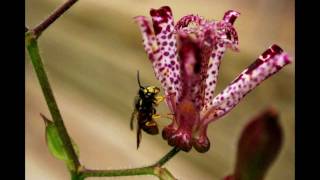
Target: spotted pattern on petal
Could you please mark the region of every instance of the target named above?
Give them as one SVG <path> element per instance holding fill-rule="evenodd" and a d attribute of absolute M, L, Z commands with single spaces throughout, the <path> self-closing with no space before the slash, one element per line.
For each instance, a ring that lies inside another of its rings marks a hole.
<path fill-rule="evenodd" d="M 239 17 L 240 13 L 236 11 L 232 10 L 227 10 L 229 11 L 225 12 L 223 19 L 223 20 L 232 24 L 234 23 L 237 17 Z"/>
<path fill-rule="evenodd" d="M 220 65 L 221 64 L 221 60 L 224 54 L 226 49 L 225 45 L 217 45 L 213 51 L 212 52 L 210 60 L 208 66 L 206 82 L 205 97 L 204 106 L 204 110 L 206 110 L 210 104 L 210 102 L 212 106 L 214 95 L 214 94 L 218 78 L 218 74 Z"/>
<path fill-rule="evenodd" d="M 239 51 L 238 50 L 238 46 L 239 42 L 237 32 L 233 26 L 233 25 L 229 23 L 222 20 L 223 21 L 218 21 L 218 22 L 214 24 L 215 28 L 214 27 L 217 39 L 218 37 L 217 41 L 221 42 L 221 43 L 225 44 L 233 50 Z"/>
<path fill-rule="evenodd" d="M 154 33 L 150 26 L 150 24 L 146 17 L 142 16 L 138 16 L 134 18 L 137 24 L 138 24 L 142 35 L 143 43 L 144 48 L 147 53 L 149 57 L 149 58 L 152 62 L 156 60 L 159 53 L 156 52 L 159 52 Z"/>
<path fill-rule="evenodd" d="M 180 30 L 182 28 L 187 27 L 190 23 L 194 23 L 199 26 L 205 24 L 206 20 L 203 18 L 197 15 L 190 14 L 192 15 L 187 15 L 183 17 L 176 23 L 175 28 L 176 30 Z"/>
<path fill-rule="evenodd" d="M 253 63 L 246 69 L 230 84 L 219 94 L 214 98 L 212 107 L 210 108 L 214 109 L 213 113 L 205 120 L 208 122 L 212 121 L 224 115 L 228 112 L 239 103 L 241 99 L 247 95 L 250 91 L 256 87 L 263 81 L 280 70 L 286 65 L 291 62 L 286 52 L 285 54 L 282 49 L 277 45 L 273 45 L 268 49 Z"/>
<path fill-rule="evenodd" d="M 180 79 L 179 74 L 180 64 L 178 63 L 177 52 L 176 36 L 174 30 L 174 24 L 171 10 L 167 5 L 158 9 L 151 9 L 150 14 L 152 16 L 153 26 L 156 37 L 157 44 L 159 48 L 161 55 L 157 62 L 156 67 L 159 71 L 161 75 L 160 81 L 167 95 L 174 93 L 178 94 L 180 86 Z"/>
<path fill-rule="evenodd" d="M 157 44 L 155 35 L 150 25 L 150 23 L 145 16 L 138 16 L 134 18 L 137 24 L 138 24 L 142 35 L 144 48 L 147 53 L 150 60 L 151 60 L 156 78 L 160 81 L 162 80 L 162 79 L 159 68 L 157 68 L 157 66 L 158 62 L 161 57 L 161 54 Z"/>
<path fill-rule="evenodd" d="M 222 21 L 214 22 L 210 25 L 214 32 L 214 46 L 208 66 L 206 79 L 205 83 L 206 85 L 204 99 L 204 106 L 203 111 L 206 111 L 213 103 L 214 94 L 218 78 L 219 69 L 221 62 L 223 56 L 227 48 L 230 47 L 234 50 L 238 50 L 238 37 L 236 31 L 232 25 L 236 19 L 240 14 L 236 12 L 231 10 L 226 12 L 224 17 Z"/>

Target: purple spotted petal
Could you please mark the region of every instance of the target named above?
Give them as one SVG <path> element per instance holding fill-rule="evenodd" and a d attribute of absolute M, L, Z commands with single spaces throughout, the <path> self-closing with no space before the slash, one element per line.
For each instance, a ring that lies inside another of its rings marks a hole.
<path fill-rule="evenodd" d="M 137 24 L 138 24 L 142 35 L 144 48 L 148 55 L 150 60 L 153 62 L 159 58 L 159 52 L 153 29 L 151 29 L 150 24 L 146 17 L 142 16 L 138 16 L 134 18 Z"/>
<path fill-rule="evenodd" d="M 217 41 L 226 45 L 227 45 L 227 47 L 232 49 L 236 51 L 238 51 L 238 46 L 239 42 L 237 32 L 231 23 L 223 21 L 219 21 L 214 24 L 215 26 Z"/>
<path fill-rule="evenodd" d="M 225 52 L 227 47 L 231 47 L 232 49 L 237 50 L 238 42 L 238 38 L 237 33 L 233 26 L 230 26 L 235 22 L 236 18 L 241 14 L 237 12 L 232 10 L 228 10 L 225 14 L 223 18 L 223 21 L 218 22 L 214 25 L 215 33 L 216 31 L 215 37 L 217 38 L 217 42 L 215 43 L 213 51 L 212 51 L 208 66 L 206 80 L 206 84 L 204 104 L 204 112 L 210 106 L 212 106 L 213 102 L 214 94 L 217 82 L 219 69 L 221 62 L 221 60 Z"/>
<path fill-rule="evenodd" d="M 138 16 L 134 18 L 137 24 L 138 24 L 142 35 L 144 48 L 147 53 L 150 60 L 151 60 L 156 77 L 160 82 L 163 78 L 160 73 L 159 69 L 157 66 L 159 59 L 161 56 L 159 47 L 158 47 L 154 32 L 153 33 L 153 29 L 150 26 L 150 24 L 146 17 L 142 16 Z"/>
<path fill-rule="evenodd" d="M 206 124 L 217 119 L 221 117 L 227 113 L 237 105 L 244 96 L 261 83 L 261 82 L 277 72 L 285 66 L 291 62 L 288 56 L 278 45 L 273 45 L 268 49 L 252 64 L 246 69 L 230 84 L 219 94 L 213 99 L 213 105 L 210 106 L 210 110 L 208 112 L 204 117 L 204 124 Z"/>
<path fill-rule="evenodd" d="M 204 109 L 205 111 L 208 107 L 208 106 L 212 105 L 212 101 L 214 97 L 214 94 L 217 82 L 218 75 L 219 69 L 221 62 L 221 60 L 224 54 L 226 49 L 225 45 L 221 44 L 219 45 L 217 45 L 215 49 L 212 52 L 209 62 L 207 72 L 206 84 L 205 93 Z"/>
<path fill-rule="evenodd" d="M 240 14 L 240 13 L 233 10 L 228 10 L 230 11 L 225 12 L 223 19 L 223 20 L 232 24 L 234 24 L 234 23 L 237 17 L 238 18 Z"/>
<path fill-rule="evenodd" d="M 179 30 L 183 28 L 188 26 L 190 23 L 194 23 L 199 26 L 204 24 L 206 21 L 205 19 L 197 15 L 190 14 L 192 15 L 187 15 L 183 17 L 176 23 L 175 28 L 177 30 Z"/>
<path fill-rule="evenodd" d="M 238 36 L 236 31 L 232 25 L 233 25 L 235 21 L 240 15 L 240 13 L 236 11 L 232 10 L 228 10 L 230 11 L 225 12 L 223 19 L 224 22 L 228 22 L 226 23 L 231 25 L 228 26 L 228 24 L 225 29 L 226 29 L 226 34 L 227 38 L 226 38 L 229 42 L 229 44 L 228 44 L 232 49 L 237 50 L 238 50 Z"/>
<path fill-rule="evenodd" d="M 166 95 L 170 94 L 174 94 L 178 95 L 179 90 L 180 86 L 179 75 L 179 69 L 180 69 L 177 56 L 176 39 L 174 32 L 174 24 L 171 10 L 167 5 L 158 9 L 151 9 L 150 14 L 152 17 L 153 26 L 156 38 L 157 44 L 160 50 L 160 56 L 156 64 L 156 69 L 159 71 L 161 79 L 160 81 L 164 89 L 165 89 Z"/>

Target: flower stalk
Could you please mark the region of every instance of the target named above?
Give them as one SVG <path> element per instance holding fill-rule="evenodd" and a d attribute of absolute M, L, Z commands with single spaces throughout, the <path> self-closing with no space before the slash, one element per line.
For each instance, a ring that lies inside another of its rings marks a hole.
<path fill-rule="evenodd" d="M 79 0 L 67 0 L 66 2 L 59 7 L 48 17 L 42 22 L 38 25 L 32 30 L 35 37 L 37 39 L 45 29 L 46 29 L 54 22 L 63 14 L 77 2 Z"/>
<path fill-rule="evenodd" d="M 85 169 L 80 171 L 79 173 L 81 178 L 94 177 L 101 177 L 122 176 L 127 176 L 146 175 L 152 175 L 156 176 L 160 179 L 168 180 L 172 180 L 175 179 L 173 175 L 165 168 L 161 167 L 177 154 L 177 153 L 181 150 L 175 147 L 163 157 L 158 161 L 154 164 L 149 166 L 137 168 L 128 169 L 112 170 L 93 170 Z"/>
<path fill-rule="evenodd" d="M 64 147 L 65 148 L 68 159 L 70 159 L 72 163 L 70 171 L 75 171 L 80 167 L 80 163 L 78 158 L 72 145 L 71 140 L 66 129 L 59 109 L 57 104 L 51 87 L 45 70 L 39 52 L 38 44 L 37 41 L 31 33 L 27 33 L 26 36 L 26 44 L 32 63 L 40 84 L 43 93 L 50 112 L 58 131 L 61 139 L 62 139 Z"/>

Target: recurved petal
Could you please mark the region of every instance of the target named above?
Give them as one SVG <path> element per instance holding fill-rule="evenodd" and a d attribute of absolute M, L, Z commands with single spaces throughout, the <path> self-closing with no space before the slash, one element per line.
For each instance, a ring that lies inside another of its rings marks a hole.
<path fill-rule="evenodd" d="M 183 17 L 176 23 L 175 28 L 176 30 L 180 30 L 182 28 L 187 27 L 190 23 L 194 23 L 199 26 L 200 25 L 202 25 L 207 21 L 201 17 L 197 15 L 189 14 L 191 15 L 187 15 Z"/>
<path fill-rule="evenodd" d="M 238 36 L 237 32 L 231 23 L 227 22 L 222 20 L 223 21 L 219 21 L 214 24 L 215 27 L 214 27 L 218 43 L 222 43 L 233 50 L 237 51 L 239 50 L 238 47 L 239 43 Z"/>
<path fill-rule="evenodd" d="M 179 65 L 177 57 L 177 50 L 176 37 L 174 31 L 174 23 L 171 10 L 169 6 L 164 6 L 158 9 L 151 9 L 150 14 L 152 16 L 153 26 L 156 38 L 157 44 L 159 48 L 160 57 L 156 63 L 156 68 L 159 72 L 160 76 L 160 81 L 167 95 L 173 93 L 178 95 L 179 90 L 180 86 L 179 77 Z"/>
<path fill-rule="evenodd" d="M 236 11 L 232 10 L 227 10 L 229 11 L 225 12 L 223 19 L 223 20 L 232 24 L 234 23 L 236 19 L 240 16 L 240 13 Z"/>
<path fill-rule="evenodd" d="M 274 44 L 269 48 L 253 63 L 246 69 L 232 82 L 220 93 L 213 99 L 213 103 L 209 108 L 208 112 L 205 116 L 204 122 L 208 123 L 219 118 L 224 115 L 236 106 L 246 95 L 248 93 L 256 87 L 263 81 L 283 68 L 283 67 L 291 62 L 291 60 L 288 56 L 279 46 Z"/>

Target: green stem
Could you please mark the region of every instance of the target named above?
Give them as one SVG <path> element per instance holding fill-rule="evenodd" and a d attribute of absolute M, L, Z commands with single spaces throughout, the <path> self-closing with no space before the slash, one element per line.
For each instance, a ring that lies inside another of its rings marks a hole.
<path fill-rule="evenodd" d="M 80 163 L 78 158 L 72 145 L 71 140 L 68 134 L 66 129 L 61 115 L 59 110 L 55 99 L 46 73 L 40 56 L 37 41 L 34 35 L 30 32 L 26 33 L 26 43 L 27 47 L 32 63 L 40 84 L 43 93 L 50 112 L 53 120 L 56 126 L 59 133 L 60 138 L 62 139 L 65 150 L 68 157 L 71 161 L 72 162 L 72 166 L 70 170 L 75 171 L 80 167 Z"/>
<path fill-rule="evenodd" d="M 161 166 L 163 165 L 168 161 L 180 151 L 180 149 L 176 147 L 175 147 L 162 158 L 153 165 L 156 166 Z"/>
<path fill-rule="evenodd" d="M 71 172 L 71 180 L 84 180 L 84 177 L 80 176 L 82 175 L 76 172 L 71 171 L 70 174 Z"/>
<path fill-rule="evenodd" d="M 120 176 L 124 176 L 143 175 L 154 175 L 154 168 L 153 166 L 149 166 L 147 167 L 135 168 L 129 169 L 111 170 L 85 170 L 81 172 L 80 172 L 84 178 L 91 177 L 105 177 Z"/>
<path fill-rule="evenodd" d="M 90 177 L 104 177 L 123 176 L 144 175 L 153 175 L 158 177 L 161 179 L 168 180 L 175 179 L 171 173 L 166 169 L 160 167 L 162 166 L 177 154 L 177 153 L 181 150 L 175 147 L 168 153 L 156 163 L 150 166 L 129 169 L 111 170 L 93 170 L 85 169 L 81 171 L 80 170 L 81 177 L 85 178 Z"/>

